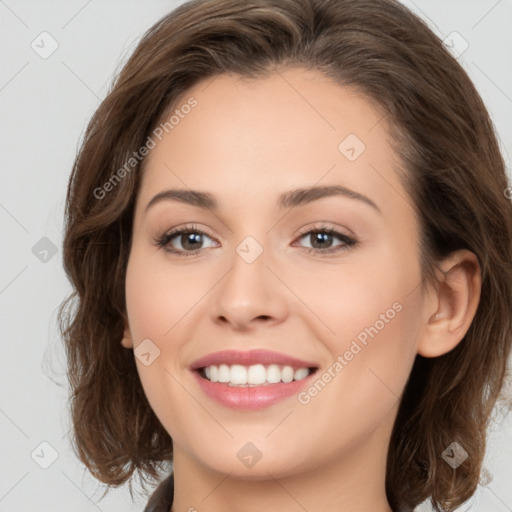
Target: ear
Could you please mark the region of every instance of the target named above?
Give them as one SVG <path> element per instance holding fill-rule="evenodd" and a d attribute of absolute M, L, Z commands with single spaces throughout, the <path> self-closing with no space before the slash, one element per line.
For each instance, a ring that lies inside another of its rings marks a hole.
<path fill-rule="evenodd" d="M 462 340 L 469 328 L 476 312 L 479 303 L 481 290 L 481 272 L 477 257 L 474 253 L 464 249 L 454 252 L 441 263 L 437 271 L 438 280 L 425 303 L 425 323 L 418 345 L 418 353 L 425 357 L 436 357 L 449 352 Z"/>
<path fill-rule="evenodd" d="M 125 317 L 125 327 L 123 337 L 121 341 L 121 344 L 124 348 L 131 349 L 133 348 L 133 342 L 127 319 Z"/>

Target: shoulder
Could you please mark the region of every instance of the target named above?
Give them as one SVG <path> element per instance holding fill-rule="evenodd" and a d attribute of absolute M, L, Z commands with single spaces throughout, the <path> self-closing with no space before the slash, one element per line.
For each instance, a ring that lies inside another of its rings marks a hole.
<path fill-rule="evenodd" d="M 169 512 L 170 509 L 173 502 L 174 488 L 174 477 L 173 472 L 161 482 L 150 497 L 148 502 L 143 512 Z"/>

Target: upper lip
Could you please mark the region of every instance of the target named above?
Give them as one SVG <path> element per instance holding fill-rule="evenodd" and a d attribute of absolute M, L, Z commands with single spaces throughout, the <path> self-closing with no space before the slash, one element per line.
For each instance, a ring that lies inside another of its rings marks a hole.
<path fill-rule="evenodd" d="M 309 361 L 302 360 L 277 352 L 261 349 L 255 349 L 247 351 L 225 350 L 209 354 L 193 362 L 190 367 L 193 371 L 205 367 L 215 365 L 225 364 L 229 365 L 236 364 L 247 366 L 258 364 L 262 364 L 267 365 L 274 364 L 286 366 L 290 366 L 294 368 L 302 368 L 317 367 L 316 363 Z"/>

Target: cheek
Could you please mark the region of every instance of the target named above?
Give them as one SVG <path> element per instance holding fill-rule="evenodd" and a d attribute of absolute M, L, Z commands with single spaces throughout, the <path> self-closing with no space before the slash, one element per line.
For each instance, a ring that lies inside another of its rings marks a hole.
<path fill-rule="evenodd" d="M 416 342 L 419 331 L 419 320 L 422 304 L 418 286 L 421 282 L 419 266 L 410 251 L 409 256 L 399 257 L 392 245 L 376 253 L 370 265 L 367 260 L 359 266 L 354 264 L 345 273 L 343 267 L 332 273 L 324 280 L 330 284 L 321 293 L 311 294 L 311 309 L 319 312 L 324 324 L 328 325 L 330 333 L 320 326 L 317 335 L 329 350 L 328 371 L 319 376 L 320 380 L 315 389 L 307 390 L 303 402 L 311 404 L 311 418 L 326 416 L 320 403 L 340 403 L 330 412 L 337 421 L 355 421 L 358 413 L 371 417 L 376 422 L 396 404 L 409 375 L 416 353 Z M 345 411 L 353 411 L 356 415 L 347 419 Z M 323 398 L 316 398 L 319 389 Z M 308 286 L 312 287 L 315 281 L 311 280 Z"/>
<path fill-rule="evenodd" d="M 134 257 L 130 259 L 127 269 L 126 282 L 126 302 L 131 331 L 136 340 L 150 338 L 161 344 L 173 336 L 177 330 L 182 329 L 182 322 L 187 322 L 187 318 L 193 307 L 208 290 L 208 281 L 196 272 L 171 265 L 160 253 L 154 253 L 149 257 L 145 255 L 138 256 L 136 252 Z"/>
<path fill-rule="evenodd" d="M 136 364 L 142 387 L 152 409 L 171 436 L 179 441 L 183 435 L 183 429 L 175 411 L 186 411 L 190 404 L 190 397 L 184 390 L 182 382 L 183 364 L 183 347 L 194 330 L 195 317 L 193 307 L 207 291 L 207 286 L 199 284 L 206 281 L 199 278 L 196 273 L 177 270 L 171 271 L 169 265 L 155 257 L 153 262 L 147 255 L 139 258 L 136 251 L 129 260 L 126 275 L 126 305 L 134 347 Z M 142 353 L 142 347 L 147 347 L 150 339 L 151 364 L 137 355 Z"/>
<path fill-rule="evenodd" d="M 401 256 L 396 244 L 389 243 L 365 250 L 364 257 L 356 253 L 347 256 L 346 260 L 336 265 L 320 265 L 312 266 L 301 273 L 295 272 L 296 276 L 284 273 L 285 280 L 292 284 L 294 292 L 305 306 L 304 311 L 307 315 L 313 312 L 311 325 L 318 325 L 317 336 L 328 345 L 333 353 L 342 353 L 349 348 L 351 341 L 359 336 L 360 340 L 371 339 L 377 330 L 379 334 L 384 331 L 390 332 L 389 327 L 392 323 L 397 327 L 405 315 L 398 311 L 411 301 L 412 293 L 420 282 L 420 272 L 418 264 L 414 259 L 414 253 L 410 249 L 407 256 Z"/>
<path fill-rule="evenodd" d="M 352 323 L 353 336 L 344 334 L 331 344 L 332 362 L 298 398 L 304 410 L 303 417 L 307 417 L 308 429 L 316 438 L 315 442 L 321 446 L 322 439 L 332 440 L 331 448 L 355 446 L 359 443 L 363 443 L 383 421 L 391 421 L 399 404 L 399 400 L 410 373 L 415 356 L 414 331 L 410 315 L 414 315 L 414 308 L 406 303 L 400 311 L 392 310 L 397 314 L 387 321 L 368 321 L 363 328 Z M 385 314 L 386 308 L 376 308 Z M 351 319 L 347 315 L 347 323 Z"/>

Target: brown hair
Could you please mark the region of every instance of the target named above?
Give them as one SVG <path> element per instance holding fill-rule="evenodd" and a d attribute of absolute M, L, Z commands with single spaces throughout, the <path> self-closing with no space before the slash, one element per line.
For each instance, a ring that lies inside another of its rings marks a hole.
<path fill-rule="evenodd" d="M 399 408 L 388 452 L 386 490 L 391 507 L 407 511 L 431 496 L 433 507 L 453 510 L 473 495 L 479 481 L 485 449 L 486 429 L 504 381 L 512 337 L 512 205 L 506 196 L 507 178 L 493 126 L 483 102 L 463 68 L 422 20 L 394 0 L 195 0 L 180 6 L 149 29 L 116 78 L 110 91 L 90 121 L 71 174 L 66 201 L 66 221 L 63 254 L 64 267 L 74 289 L 59 310 L 60 329 L 66 344 L 75 448 L 81 460 L 98 479 L 111 485 L 121 485 L 135 472 L 155 478 L 165 461 L 172 461 L 172 441 L 152 410 L 140 384 L 132 352 L 120 346 L 126 317 L 124 288 L 135 200 L 139 187 L 143 160 L 99 197 L 98 192 L 146 141 L 151 132 L 190 87 L 207 78 L 228 72 L 255 79 L 287 65 L 319 70 L 340 84 L 361 93 L 384 115 L 396 154 L 400 157 L 402 178 L 420 222 L 423 283 L 432 282 L 436 262 L 461 247 L 476 253 L 481 268 L 482 288 L 477 313 L 464 339 L 450 352 L 434 359 L 417 356 Z M 470 457 L 455 471 L 441 458 L 442 452 L 456 440 Z"/>

